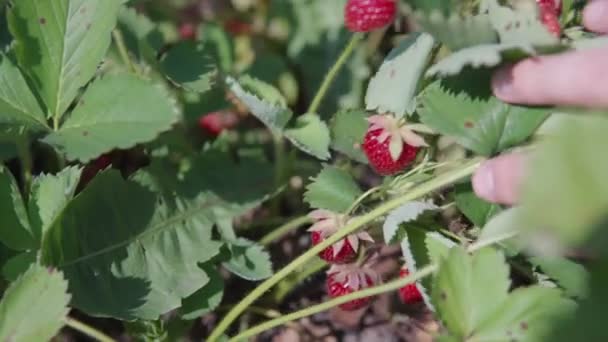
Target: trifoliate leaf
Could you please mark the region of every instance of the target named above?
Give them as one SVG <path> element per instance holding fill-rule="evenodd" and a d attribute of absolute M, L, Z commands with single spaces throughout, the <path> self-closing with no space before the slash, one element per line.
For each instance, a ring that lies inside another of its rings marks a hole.
<path fill-rule="evenodd" d="M 563 257 L 533 257 L 529 259 L 532 264 L 540 268 L 541 271 L 555 281 L 562 288 L 567 295 L 579 299 L 586 298 L 588 294 L 589 279 L 590 275 L 586 268 L 580 264 Z"/>
<path fill-rule="evenodd" d="M 286 101 L 278 91 L 273 87 L 263 82 L 250 77 L 241 77 L 238 82 L 235 78 L 228 77 L 227 82 L 231 91 L 251 112 L 255 116 L 273 132 L 278 133 L 284 129 L 292 116 L 292 112 L 287 108 Z"/>
<path fill-rule="evenodd" d="M 16 255 L 7 261 L 2 268 L 2 275 L 7 281 L 11 282 L 15 281 L 33 265 L 36 261 L 37 257 L 37 251 L 27 251 Z"/>
<path fill-rule="evenodd" d="M 298 148 L 304 152 L 323 160 L 327 160 L 330 156 L 329 150 L 330 142 L 330 134 L 329 129 L 326 124 L 322 121 L 318 115 L 314 114 L 305 114 L 297 118 L 293 124 L 286 128 L 285 133 L 285 137 L 293 143 Z"/>
<path fill-rule="evenodd" d="M 227 245 L 231 254 L 230 260 L 223 263 L 224 268 L 238 276 L 244 279 L 254 281 L 265 279 L 269 277 L 273 274 L 272 269 L 272 265 L 269 253 L 260 245 L 248 240 L 240 238 L 236 240 L 228 242 Z"/>
<path fill-rule="evenodd" d="M 10 171 L 2 166 L 0 166 L 0 213 L 0 241 L 10 249 L 21 251 L 37 247 L 35 233 L 32 229 L 27 213 L 26 207 L 18 186 L 13 176 Z"/>
<path fill-rule="evenodd" d="M 458 208 L 472 223 L 478 227 L 482 227 L 496 214 L 501 211 L 501 207 L 496 204 L 489 203 L 476 196 L 470 183 L 457 185 L 455 189 L 455 203 Z"/>
<path fill-rule="evenodd" d="M 331 132 L 332 148 L 337 151 L 344 154 L 350 158 L 362 163 L 368 163 L 367 159 L 361 148 L 369 124 L 366 120 L 366 113 L 362 110 L 343 110 L 335 114 L 331 122 Z"/>
<path fill-rule="evenodd" d="M 516 106 L 504 103 L 493 97 L 486 99 L 473 99 L 468 95 L 458 90 L 452 91 L 443 86 L 440 82 L 435 82 L 426 88 L 421 96 L 421 107 L 418 111 L 423 123 L 440 133 L 454 137 L 459 144 L 481 155 L 491 155 L 517 145 L 528 139 L 541 124 L 549 114 L 549 109 Z"/>
<path fill-rule="evenodd" d="M 436 64 L 429 68 L 426 74 L 428 76 L 438 76 L 442 77 L 456 75 L 467 67 L 476 68 L 490 68 L 498 65 L 506 60 L 519 59 L 537 54 L 532 46 L 520 43 L 511 43 L 509 44 L 490 44 L 480 45 L 463 49 L 454 53 L 443 59 Z"/>
<path fill-rule="evenodd" d="M 87 90 L 77 106 L 61 126 L 59 130 L 48 135 L 43 141 L 53 146 L 65 154 L 70 161 L 76 159 L 85 162 L 116 148 L 127 149 L 139 143 L 143 143 L 152 140 L 162 132 L 168 130 L 179 118 L 179 111 L 175 102 L 161 86 L 151 84 L 132 75 L 110 75 L 95 81 Z"/>
<path fill-rule="evenodd" d="M 463 18 L 457 14 L 452 14 L 448 17 L 444 16 L 440 11 L 434 11 L 428 14 L 423 12 L 416 12 L 414 16 L 417 23 L 422 27 L 424 31 L 432 35 L 438 41 L 444 44 L 454 51 L 473 46 L 495 43 L 499 40 L 493 28 L 488 15 L 482 14 Z"/>
<path fill-rule="evenodd" d="M 389 213 L 383 225 L 383 230 L 384 240 L 387 245 L 393 243 L 401 224 L 416 220 L 418 216 L 427 211 L 435 210 L 439 207 L 430 202 L 418 202 L 414 201 L 405 204 Z"/>
<path fill-rule="evenodd" d="M 379 113 L 392 113 L 399 117 L 413 113 L 416 107 L 415 98 L 421 77 L 427 65 L 434 46 L 434 40 L 431 35 L 424 33 L 413 33 L 402 41 L 386 58 L 379 70 L 370 82 L 365 99 L 367 110 Z"/>
<path fill-rule="evenodd" d="M 47 105 L 49 115 L 59 120 L 78 94 L 80 90 L 95 74 L 111 42 L 111 32 L 115 25 L 120 4 L 119 0 L 96 1 L 78 0 L 61 0 L 53 1 L 21 0 L 14 2 L 8 14 L 10 30 L 15 38 L 17 56 L 21 67 L 29 73 L 41 97 Z"/>
<path fill-rule="evenodd" d="M 196 319 L 218 307 L 223 297 L 224 291 L 224 283 L 221 275 L 210 262 L 201 266 L 205 271 L 209 278 L 209 282 L 190 296 L 186 298 L 182 301 L 182 305 L 179 312 L 182 318 L 188 320 Z"/>
<path fill-rule="evenodd" d="M 327 165 L 313 180 L 307 187 L 307 190 L 304 196 L 305 201 L 313 208 L 326 209 L 336 213 L 341 213 L 347 210 L 362 193 L 362 191 L 349 173 L 336 167 Z"/>
<path fill-rule="evenodd" d="M 142 13 L 139 13 L 134 7 L 122 7 L 119 13 L 117 26 L 120 30 L 123 36 L 126 45 L 130 52 L 134 54 L 136 60 L 144 60 L 149 63 L 156 63 L 156 56 L 158 52 L 165 43 L 161 33 L 155 23 L 154 23 Z"/>
<path fill-rule="evenodd" d="M 500 245 L 503 246 L 506 252 L 511 255 L 515 255 L 519 253 L 523 247 L 522 241 L 517 238 L 521 230 L 525 228 L 525 223 L 521 208 L 517 207 L 513 207 L 498 213 L 487 222 L 483 228 L 476 242 L 477 244 L 486 245 L 491 245 L 500 241 Z"/>
<path fill-rule="evenodd" d="M 69 310 L 67 306 L 70 301 L 70 296 L 67 292 L 68 284 L 61 273 L 54 269 L 32 264 L 32 267 L 9 287 L 5 293 L 0 305 L 0 341 L 12 341 L 35 342 L 51 340 L 63 326 Z"/>
<path fill-rule="evenodd" d="M 206 52 L 202 43 L 198 43 L 191 41 L 184 41 L 179 43 L 169 50 L 164 58 L 161 62 L 161 69 L 171 81 L 189 91 L 202 93 L 211 89 L 216 72 L 216 68 L 212 57 Z"/>

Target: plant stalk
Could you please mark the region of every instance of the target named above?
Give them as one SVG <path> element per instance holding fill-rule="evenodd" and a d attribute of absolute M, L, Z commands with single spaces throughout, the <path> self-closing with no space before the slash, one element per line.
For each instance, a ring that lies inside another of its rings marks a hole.
<path fill-rule="evenodd" d="M 363 36 L 363 34 L 357 33 L 352 36 L 352 37 L 347 45 L 339 57 L 326 76 L 315 96 L 307 112 L 311 114 L 318 114 L 317 112 L 321 104 L 321 103 L 339 72 L 352 54 L 356 47 L 357 47 Z"/>
<path fill-rule="evenodd" d="M 238 317 L 250 305 L 270 289 L 281 280 L 291 273 L 304 265 L 313 257 L 326 248 L 348 235 L 358 230 L 369 223 L 406 203 L 424 196 L 432 192 L 436 191 L 457 181 L 470 176 L 478 167 L 484 158 L 473 158 L 459 168 L 450 171 L 411 189 L 412 190 L 400 196 L 388 201 L 365 214 L 354 218 L 346 225 L 336 233 L 317 245 L 307 251 L 275 274 L 270 278 L 260 284 L 228 312 L 216 327 L 207 340 L 213 342 L 217 341 L 220 337 Z"/>
<path fill-rule="evenodd" d="M 69 327 L 83 334 L 100 342 L 116 342 L 115 340 L 101 332 L 92 327 L 73 318 L 67 317 L 65 320 L 65 324 Z"/>
<path fill-rule="evenodd" d="M 136 74 L 138 73 L 137 69 L 129 56 L 128 50 L 126 47 L 122 33 L 117 29 L 112 30 L 112 36 L 117 47 L 122 60 L 129 68 L 132 72 Z"/>
<path fill-rule="evenodd" d="M 301 226 L 306 224 L 311 223 L 311 219 L 306 215 L 299 217 L 292 220 L 272 231 L 260 239 L 259 243 L 265 246 L 270 245 L 270 244 L 284 236 L 291 231 Z"/>

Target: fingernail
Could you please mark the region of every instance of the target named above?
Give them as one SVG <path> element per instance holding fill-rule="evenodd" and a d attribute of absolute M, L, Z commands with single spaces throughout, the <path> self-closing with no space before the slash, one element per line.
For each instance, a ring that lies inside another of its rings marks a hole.
<path fill-rule="evenodd" d="M 477 170 L 473 178 L 473 187 L 476 194 L 480 197 L 489 201 L 495 201 L 495 189 L 494 174 L 491 162 L 486 162 Z"/>
<path fill-rule="evenodd" d="M 494 75 L 492 82 L 492 87 L 494 92 L 496 96 L 504 100 L 507 100 L 513 96 L 513 83 L 512 70 L 509 66 L 498 70 Z"/>
<path fill-rule="evenodd" d="M 587 27 L 592 30 L 601 29 L 607 27 L 606 23 L 606 19 L 608 16 L 608 1 L 598 1 L 596 0 L 589 3 L 584 10 L 584 22 Z"/>

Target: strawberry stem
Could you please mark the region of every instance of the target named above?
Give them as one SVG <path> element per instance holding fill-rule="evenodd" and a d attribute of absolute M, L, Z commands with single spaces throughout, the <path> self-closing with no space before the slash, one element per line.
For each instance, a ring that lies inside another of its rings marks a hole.
<path fill-rule="evenodd" d="M 317 255 L 317 254 L 346 236 L 353 233 L 371 222 L 408 202 L 412 201 L 450 185 L 464 178 L 470 177 L 484 159 L 480 157 L 469 160 L 458 168 L 453 169 L 413 188 L 409 191 L 380 205 L 371 211 L 360 216 L 354 218 L 346 225 L 341 229 L 297 258 L 259 285 L 231 309 L 217 325 L 207 340 L 213 342 L 217 341 L 228 328 L 239 316 L 243 312 L 254 302 L 263 295 L 275 285 L 291 273 L 304 265 Z"/>
<path fill-rule="evenodd" d="M 358 33 L 353 35 L 351 39 L 339 57 L 326 76 L 322 84 L 314 98 L 307 112 L 311 114 L 318 114 L 317 111 L 318 111 L 322 101 L 336 77 L 341 69 L 353 52 L 357 46 L 363 36 L 363 34 Z"/>
<path fill-rule="evenodd" d="M 84 323 L 69 317 L 65 317 L 65 325 L 91 338 L 100 342 L 117 342 L 112 338 L 90 326 Z"/>
<path fill-rule="evenodd" d="M 306 215 L 299 217 L 294 219 L 275 229 L 260 239 L 259 243 L 266 246 L 279 239 L 284 236 L 291 231 L 304 225 L 312 223 L 312 220 Z"/>

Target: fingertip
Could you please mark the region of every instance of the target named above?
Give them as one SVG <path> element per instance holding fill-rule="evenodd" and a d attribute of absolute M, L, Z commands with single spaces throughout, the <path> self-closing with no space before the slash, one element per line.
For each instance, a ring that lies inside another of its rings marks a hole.
<path fill-rule="evenodd" d="M 494 173 L 490 161 L 483 163 L 480 167 L 475 173 L 472 179 L 473 188 L 477 196 L 487 201 L 492 202 L 496 202 L 495 190 Z"/>
<path fill-rule="evenodd" d="M 603 33 L 608 33 L 608 1 L 604 0 L 594 0 L 589 3 L 585 8 L 583 12 L 583 22 L 586 28 L 592 31 Z"/>
<path fill-rule="evenodd" d="M 510 205 L 516 203 L 519 197 L 519 189 L 522 181 L 524 170 L 525 158 L 523 154 L 519 153 L 512 153 L 495 158 L 484 163 L 480 167 L 474 175 L 472 181 L 474 190 L 477 196 L 490 202 Z"/>

